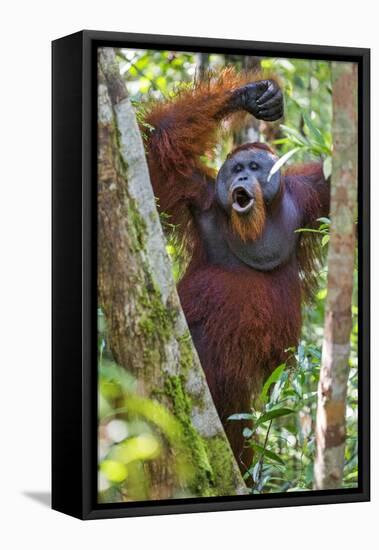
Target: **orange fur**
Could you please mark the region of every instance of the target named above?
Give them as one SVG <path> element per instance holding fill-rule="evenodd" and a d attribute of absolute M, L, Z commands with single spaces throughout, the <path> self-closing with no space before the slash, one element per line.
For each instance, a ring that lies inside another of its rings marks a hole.
<path fill-rule="evenodd" d="M 267 151 L 273 154 L 275 154 L 274 150 L 271 147 L 265 143 L 259 142 L 255 142 L 251 143 L 245 143 L 237 147 L 231 151 L 227 157 L 228 158 L 232 157 L 234 154 L 240 151 L 252 149 L 259 149 Z"/>
<path fill-rule="evenodd" d="M 253 209 L 247 215 L 241 215 L 233 210 L 232 211 L 230 219 L 230 224 L 232 231 L 240 237 L 244 242 L 257 239 L 262 233 L 265 221 L 265 208 L 262 191 L 260 185 L 258 184 L 255 189 L 255 194 L 254 198 L 255 200 Z"/>
<path fill-rule="evenodd" d="M 153 134 L 154 146 L 157 150 L 155 156 L 159 157 L 161 167 L 165 170 L 171 170 L 174 162 L 175 170 L 185 176 L 189 175 L 191 170 L 201 162 L 200 157 L 212 153 L 217 143 L 219 125 L 220 119 L 217 115 L 225 109 L 232 92 L 249 82 L 257 80 L 263 76 L 258 73 L 245 72 L 240 73 L 232 68 L 227 68 L 217 75 L 209 73 L 206 79 L 196 80 L 192 85 L 181 88 L 175 95 L 175 103 L 169 100 L 161 103 L 155 103 L 148 109 L 146 119 L 148 124 L 158 129 L 158 134 Z M 159 125 L 163 118 L 165 122 L 165 126 Z"/>
<path fill-rule="evenodd" d="M 202 80 L 196 79 L 193 84 L 181 87 L 173 98 L 159 102 L 153 102 L 146 108 L 145 117 L 146 124 L 140 127 L 144 136 L 147 152 L 147 158 L 155 195 L 159 198 L 159 209 L 170 216 L 169 221 L 176 226 L 189 255 L 193 253 L 197 237 L 192 218 L 187 206 L 189 202 L 205 210 L 210 204 L 209 184 L 213 185 L 216 173 L 204 164 L 201 157 L 211 156 L 218 141 L 218 132 L 220 125 L 221 113 L 225 110 L 232 92 L 248 83 L 263 78 L 259 72 L 238 72 L 233 68 L 228 67 L 217 74 L 210 73 Z M 237 113 L 228 117 L 232 119 L 238 117 Z M 147 130 L 150 126 L 155 130 Z"/>

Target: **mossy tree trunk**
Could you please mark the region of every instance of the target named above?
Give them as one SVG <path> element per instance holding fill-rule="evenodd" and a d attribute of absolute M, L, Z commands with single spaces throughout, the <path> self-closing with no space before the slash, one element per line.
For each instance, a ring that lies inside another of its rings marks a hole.
<path fill-rule="evenodd" d="M 346 400 L 349 369 L 350 337 L 352 322 L 351 304 L 352 300 L 355 247 L 355 224 L 357 197 L 357 64 L 332 62 L 333 86 L 333 134 L 334 142 L 331 193 L 331 226 L 328 259 L 328 289 L 321 370 L 318 391 L 318 403 L 316 429 L 317 450 L 314 472 L 316 489 L 330 489 L 342 487 L 346 431 Z"/>
<path fill-rule="evenodd" d="M 246 489 L 215 408 L 181 308 L 172 274 L 171 263 L 165 248 L 165 242 L 152 190 L 140 131 L 112 48 L 104 48 L 99 51 L 98 76 L 98 300 L 106 318 L 109 346 L 116 362 L 136 376 L 140 395 L 157 401 L 171 412 L 181 424 L 183 436 L 182 449 L 195 470 L 187 487 L 181 487 L 175 472 L 169 466 L 169 462 L 157 460 L 151 469 L 151 491 L 149 497 L 155 499 L 168 498 L 183 489 L 192 496 L 219 496 L 245 493 Z"/>

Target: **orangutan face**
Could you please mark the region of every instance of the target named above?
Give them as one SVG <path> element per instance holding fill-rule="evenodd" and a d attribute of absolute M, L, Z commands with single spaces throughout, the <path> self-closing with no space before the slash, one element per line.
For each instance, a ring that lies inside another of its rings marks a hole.
<path fill-rule="evenodd" d="M 216 197 L 217 201 L 230 218 L 232 226 L 244 240 L 257 238 L 262 232 L 265 219 L 265 208 L 276 196 L 280 188 L 280 171 L 275 172 L 270 178 L 270 172 L 278 158 L 268 150 L 251 147 L 237 151 L 229 156 L 220 169 L 216 181 Z"/>

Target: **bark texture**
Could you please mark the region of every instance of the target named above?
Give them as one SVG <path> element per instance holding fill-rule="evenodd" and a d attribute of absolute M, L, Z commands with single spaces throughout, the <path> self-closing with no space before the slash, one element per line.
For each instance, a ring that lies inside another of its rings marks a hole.
<path fill-rule="evenodd" d="M 120 76 L 113 48 L 99 49 L 98 79 L 98 286 L 99 306 L 103 309 L 106 319 L 109 344 L 116 362 L 134 374 L 138 381 L 140 394 L 159 402 L 175 415 L 182 427 L 182 450 L 194 470 L 188 487 L 183 487 L 167 461 L 156 460 L 150 474 L 152 482 L 149 499 L 171 498 L 183 489 L 191 496 L 220 496 L 246 493 L 246 489 L 215 408 L 181 308 L 172 274 L 171 263 L 165 249 L 165 242 L 152 190 L 140 132 L 124 83 Z"/>
<path fill-rule="evenodd" d="M 316 489 L 334 489 L 342 486 L 346 431 L 345 423 L 347 384 L 349 371 L 350 337 L 352 322 L 351 304 L 352 300 L 355 245 L 355 222 L 357 197 L 357 64 L 332 62 L 333 86 L 333 134 L 334 140 L 331 194 L 331 227 L 328 260 L 328 289 L 321 370 L 318 391 L 318 401 L 316 433 L 317 450 L 314 471 Z"/>

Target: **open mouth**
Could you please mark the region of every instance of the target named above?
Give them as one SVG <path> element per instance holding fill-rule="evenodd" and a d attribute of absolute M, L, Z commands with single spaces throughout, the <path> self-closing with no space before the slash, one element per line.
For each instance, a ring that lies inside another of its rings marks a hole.
<path fill-rule="evenodd" d="M 232 193 L 232 208 L 236 211 L 240 213 L 244 213 L 250 211 L 254 203 L 254 199 L 252 195 L 243 187 L 236 187 Z"/>

